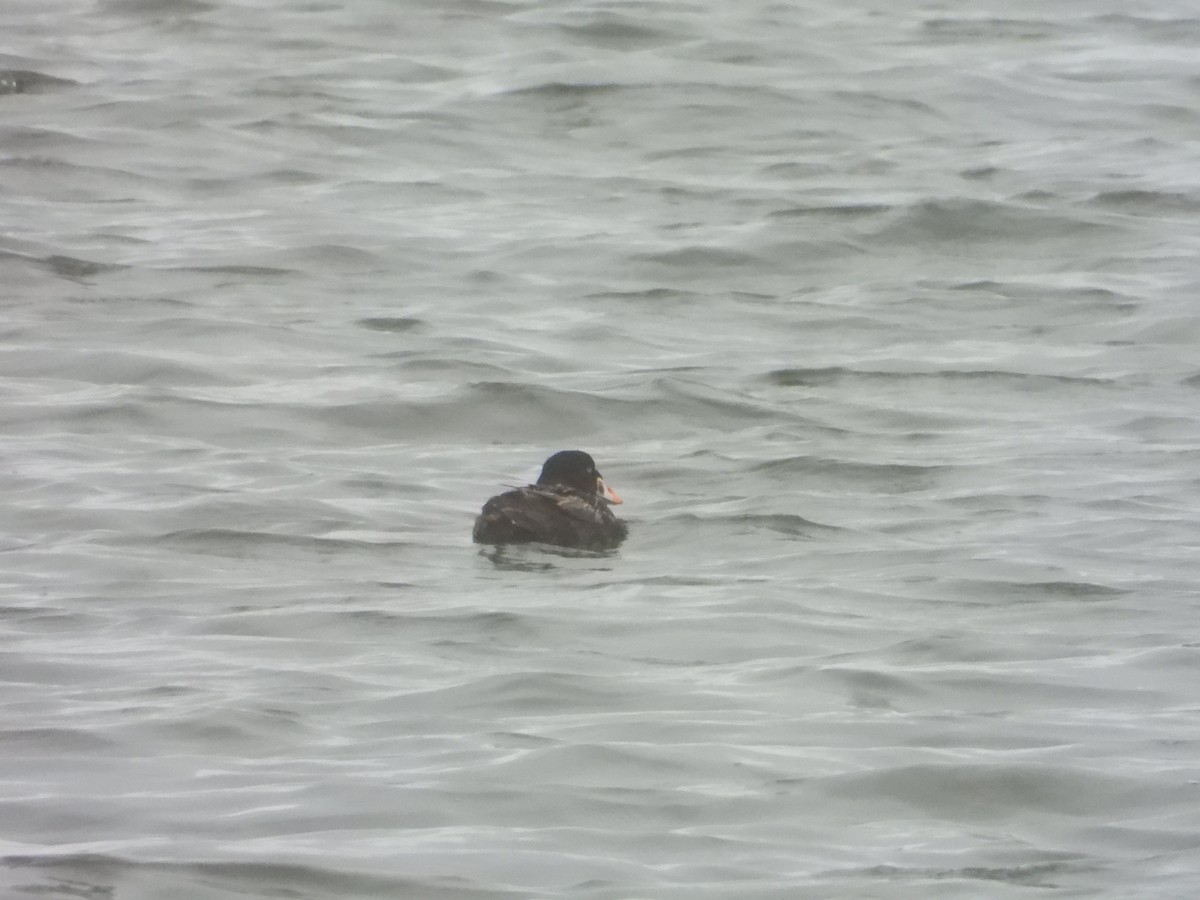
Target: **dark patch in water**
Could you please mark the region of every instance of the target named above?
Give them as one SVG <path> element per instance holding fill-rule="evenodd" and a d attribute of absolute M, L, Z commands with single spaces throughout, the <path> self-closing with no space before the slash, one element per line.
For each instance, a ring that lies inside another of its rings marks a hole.
<path fill-rule="evenodd" d="M 420 319 L 408 317 L 371 317 L 358 320 L 357 324 L 369 330 L 391 333 L 402 333 L 412 331 L 421 327 L 425 323 Z"/>
<path fill-rule="evenodd" d="M 126 268 L 123 266 L 97 262 L 64 255 L 52 255 L 44 258 L 42 262 L 49 270 L 55 274 L 71 280 L 80 281 L 101 273 Z"/>

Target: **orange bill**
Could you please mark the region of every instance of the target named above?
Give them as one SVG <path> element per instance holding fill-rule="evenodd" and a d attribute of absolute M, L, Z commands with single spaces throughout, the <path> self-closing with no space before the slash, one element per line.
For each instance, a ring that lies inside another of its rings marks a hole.
<path fill-rule="evenodd" d="M 619 497 L 613 489 L 607 486 L 602 478 L 598 478 L 597 483 L 598 493 L 608 502 L 615 505 L 623 503 L 622 499 Z"/>

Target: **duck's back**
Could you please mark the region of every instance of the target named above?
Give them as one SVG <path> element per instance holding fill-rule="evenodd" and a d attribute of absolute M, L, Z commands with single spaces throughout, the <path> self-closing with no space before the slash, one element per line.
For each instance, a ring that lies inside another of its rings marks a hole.
<path fill-rule="evenodd" d="M 590 502 L 574 492 L 550 490 L 531 486 L 516 489 L 491 498 L 484 506 L 474 525 L 473 539 L 476 543 L 497 544 L 538 542 L 560 546 L 590 549 L 605 549 L 617 546 L 626 536 L 627 528 L 606 506 Z"/>

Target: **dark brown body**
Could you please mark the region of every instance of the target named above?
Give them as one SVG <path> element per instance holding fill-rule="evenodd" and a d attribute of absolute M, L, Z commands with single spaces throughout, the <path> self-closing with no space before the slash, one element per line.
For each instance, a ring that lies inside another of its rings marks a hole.
<path fill-rule="evenodd" d="M 549 486 L 529 486 L 515 489 L 490 498 L 473 525 L 473 541 L 487 544 L 538 543 L 592 550 L 603 550 L 618 546 L 627 536 L 628 526 L 616 518 L 606 502 L 594 494 L 590 496 L 560 485 Z"/>

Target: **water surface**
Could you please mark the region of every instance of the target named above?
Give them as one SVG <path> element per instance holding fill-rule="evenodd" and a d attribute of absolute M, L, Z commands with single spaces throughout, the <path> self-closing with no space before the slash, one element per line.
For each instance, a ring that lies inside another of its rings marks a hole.
<path fill-rule="evenodd" d="M 0 10 L 0 268 L 6 288 L 0 335 L 0 575 L 4 584 L 0 705 L 0 885 L 13 897 L 578 898 L 1193 897 L 1200 885 L 1197 582 L 1200 193 L 1195 57 L 1200 19 L 1189 5 L 906 3 L 853 8 L 823 3 L 264 2 L 29 0 Z M 586 448 L 624 498 L 631 539 L 609 555 L 473 546 L 470 521 L 491 492 L 529 478 L 552 450 Z"/>

